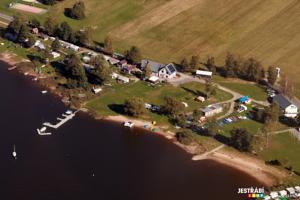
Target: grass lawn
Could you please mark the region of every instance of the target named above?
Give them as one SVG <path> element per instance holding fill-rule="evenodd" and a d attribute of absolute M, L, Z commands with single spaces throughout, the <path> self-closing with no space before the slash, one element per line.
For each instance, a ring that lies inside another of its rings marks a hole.
<path fill-rule="evenodd" d="M 114 109 L 123 104 L 126 99 L 133 97 L 141 97 L 145 102 L 157 105 L 162 105 L 164 101 L 164 97 L 169 96 L 174 97 L 179 100 L 185 102 L 189 105 L 186 111 L 192 111 L 199 108 L 203 107 L 208 104 L 218 101 L 223 101 L 227 100 L 231 98 L 231 94 L 218 90 L 215 98 L 208 101 L 204 103 L 196 102 L 194 99 L 197 95 L 198 90 L 204 92 L 204 85 L 199 83 L 194 82 L 182 85 L 182 87 L 176 87 L 169 85 L 157 86 L 153 87 L 149 86 L 144 82 L 140 81 L 136 83 L 132 83 L 124 85 L 115 85 L 111 88 L 109 88 L 99 97 L 94 99 L 87 103 L 87 107 L 93 110 L 100 115 L 104 116 L 109 115 L 114 115 L 119 114 L 117 110 Z M 151 119 L 164 124 L 169 120 L 165 117 L 154 113 L 150 113 Z"/>
<path fill-rule="evenodd" d="M 221 85 L 228 88 L 241 94 L 246 95 L 253 99 L 260 101 L 264 101 L 267 100 L 267 93 L 266 93 L 264 88 L 260 87 L 259 85 L 246 83 L 225 82 L 224 82 L 220 82 L 220 86 Z"/>
<path fill-rule="evenodd" d="M 246 119 L 248 120 L 241 120 L 237 122 L 234 122 L 230 124 L 228 124 L 221 128 L 221 129 L 220 133 L 225 136 L 230 136 L 230 131 L 234 128 L 246 128 L 250 133 L 254 134 L 258 133 L 256 132 L 263 127 L 263 124 L 260 123 L 250 119 Z"/>
<path fill-rule="evenodd" d="M 269 148 L 261 152 L 259 152 L 259 155 L 265 160 L 272 160 L 276 159 L 280 161 L 284 166 L 292 166 L 294 170 L 299 171 L 300 173 L 300 161 L 299 157 L 300 153 L 300 142 L 288 132 L 284 133 L 283 133 L 272 136 L 269 140 Z"/>

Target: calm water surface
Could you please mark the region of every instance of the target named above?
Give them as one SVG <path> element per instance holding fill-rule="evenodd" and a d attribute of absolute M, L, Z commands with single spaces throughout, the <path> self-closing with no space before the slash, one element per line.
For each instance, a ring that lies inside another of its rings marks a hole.
<path fill-rule="evenodd" d="M 191 161 L 191 156 L 162 137 L 139 130 L 130 131 L 115 123 L 97 121 L 84 114 L 80 114 L 57 131 L 53 131 L 53 135 L 41 137 L 36 132 L 36 128 L 40 128 L 43 122 L 47 121 L 54 122 L 56 118 L 67 109 L 59 101 L 49 95 L 42 95 L 38 86 L 34 85 L 30 79 L 14 72 L 8 72 L 4 63 L 0 63 L 0 89 L 1 93 L 0 104 L 0 199 L 11 200 L 59 200 L 78 199 L 87 200 L 91 199 L 120 200 L 187 200 L 191 199 L 208 200 L 232 200 L 246 199 L 236 194 L 238 187 L 253 186 L 260 186 L 256 180 L 238 171 L 211 161 L 201 161 L 197 162 Z M 16 147 L 19 159 L 15 160 L 11 156 L 14 143 Z"/>

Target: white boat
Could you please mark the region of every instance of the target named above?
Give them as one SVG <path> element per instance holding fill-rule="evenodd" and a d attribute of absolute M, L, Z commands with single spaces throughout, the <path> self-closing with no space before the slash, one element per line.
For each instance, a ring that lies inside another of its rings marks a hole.
<path fill-rule="evenodd" d="M 17 159 L 17 155 L 15 146 L 14 144 L 13 149 L 14 149 L 12 153 L 13 157 L 16 159 Z"/>
<path fill-rule="evenodd" d="M 45 90 L 41 91 L 42 94 L 46 94 L 47 92 L 47 90 Z"/>
<path fill-rule="evenodd" d="M 132 128 L 134 125 L 134 123 L 129 121 L 125 122 L 124 121 L 124 126 L 127 127 Z"/>

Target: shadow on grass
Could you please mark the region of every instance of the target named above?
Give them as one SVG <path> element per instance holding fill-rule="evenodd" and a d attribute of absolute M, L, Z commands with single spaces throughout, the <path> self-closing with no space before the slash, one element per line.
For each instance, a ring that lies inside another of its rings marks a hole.
<path fill-rule="evenodd" d="M 230 146 L 230 138 L 220 134 L 217 134 L 214 138 L 218 141 L 222 143 Z"/>
<path fill-rule="evenodd" d="M 193 95 L 198 96 L 202 96 L 206 97 L 206 94 L 203 92 L 199 90 L 195 91 L 191 89 L 185 87 L 181 87 L 181 88 L 190 93 Z"/>
<path fill-rule="evenodd" d="M 109 104 L 108 107 L 109 109 L 119 114 L 126 114 L 124 109 L 124 105 L 122 104 Z"/>

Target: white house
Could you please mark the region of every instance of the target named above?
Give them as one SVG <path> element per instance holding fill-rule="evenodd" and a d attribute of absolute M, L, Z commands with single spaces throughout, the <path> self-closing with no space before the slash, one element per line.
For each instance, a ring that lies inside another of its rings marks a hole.
<path fill-rule="evenodd" d="M 211 71 L 197 70 L 196 71 L 196 75 L 199 76 L 210 78 L 212 78 L 213 73 Z"/>
<path fill-rule="evenodd" d="M 177 73 L 177 71 L 175 65 L 172 63 L 166 64 L 168 65 L 163 64 L 148 60 L 142 60 L 141 65 L 142 70 L 145 70 L 146 67 L 150 67 L 150 68 L 152 72 L 152 76 L 156 76 L 162 79 L 171 79 L 176 77 Z"/>
<path fill-rule="evenodd" d="M 218 104 L 213 104 L 215 105 L 210 105 L 203 109 L 201 109 L 202 112 L 205 117 L 210 117 L 217 114 L 222 112 L 223 111 L 223 107 L 222 106 Z"/>
<path fill-rule="evenodd" d="M 298 112 L 298 107 L 291 102 L 291 101 L 281 94 L 277 95 L 273 98 L 273 100 L 276 104 L 277 103 L 284 113 L 285 118 L 286 117 L 290 117 L 293 118 L 297 116 Z"/>

